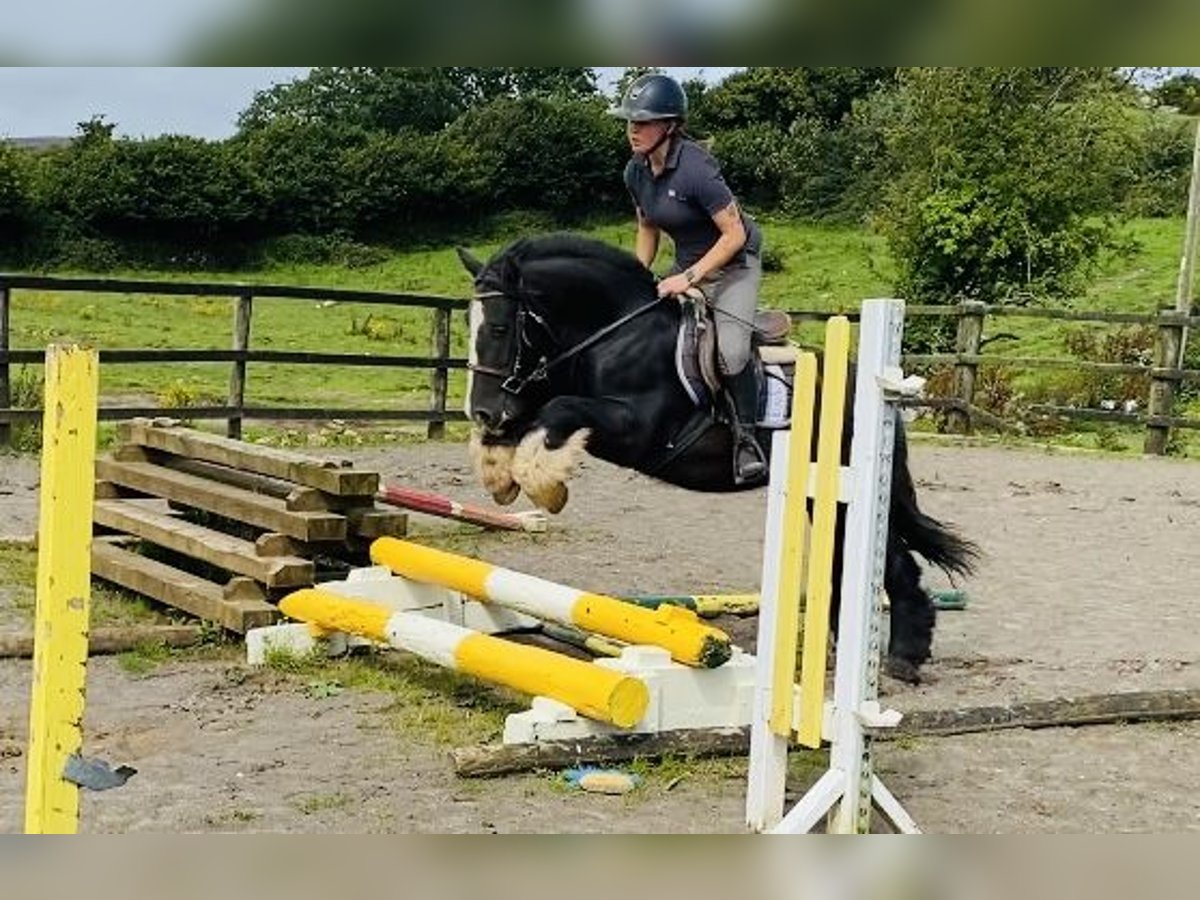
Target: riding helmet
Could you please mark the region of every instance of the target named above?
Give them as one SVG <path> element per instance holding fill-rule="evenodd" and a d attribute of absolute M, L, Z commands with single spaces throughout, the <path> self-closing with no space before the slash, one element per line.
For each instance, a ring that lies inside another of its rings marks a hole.
<path fill-rule="evenodd" d="M 671 77 L 661 74 L 646 74 L 635 79 L 626 90 L 620 105 L 609 109 L 610 114 L 622 119 L 639 122 L 663 119 L 684 119 L 687 114 L 687 97 L 681 85 Z"/>

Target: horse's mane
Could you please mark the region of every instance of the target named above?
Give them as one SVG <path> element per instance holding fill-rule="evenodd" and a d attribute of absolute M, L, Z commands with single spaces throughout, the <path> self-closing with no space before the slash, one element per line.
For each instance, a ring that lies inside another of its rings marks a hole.
<path fill-rule="evenodd" d="M 518 267 L 522 263 L 545 259 L 572 258 L 588 264 L 598 264 L 612 268 L 612 274 L 652 283 L 653 277 L 635 256 L 627 251 L 598 240 L 570 233 L 560 232 L 520 239 L 510 246 L 505 253 Z"/>

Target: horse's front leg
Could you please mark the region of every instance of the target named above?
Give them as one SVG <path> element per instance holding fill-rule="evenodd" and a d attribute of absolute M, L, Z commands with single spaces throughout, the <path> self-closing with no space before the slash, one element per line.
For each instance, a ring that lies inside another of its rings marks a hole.
<path fill-rule="evenodd" d="M 511 465 L 512 478 L 536 505 L 552 513 L 560 512 L 568 498 L 567 481 L 574 476 L 587 451 L 589 440 L 602 442 L 605 446 L 641 435 L 645 429 L 639 425 L 636 413 L 626 404 L 618 400 L 563 396 L 550 400 L 539 412 L 534 425 L 517 446 Z"/>
<path fill-rule="evenodd" d="M 516 446 L 512 444 L 485 444 L 479 429 L 473 429 L 469 438 L 468 451 L 478 478 L 484 487 L 498 504 L 507 505 L 515 501 L 520 492 L 520 486 L 515 482 L 512 472 L 512 462 L 515 455 Z"/>

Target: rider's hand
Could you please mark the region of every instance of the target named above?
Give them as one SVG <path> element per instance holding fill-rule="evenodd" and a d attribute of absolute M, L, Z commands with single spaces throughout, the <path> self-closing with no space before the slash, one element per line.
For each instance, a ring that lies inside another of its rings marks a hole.
<path fill-rule="evenodd" d="M 684 273 L 678 273 L 665 278 L 658 282 L 657 289 L 659 298 L 666 298 L 686 293 L 692 285 Z"/>

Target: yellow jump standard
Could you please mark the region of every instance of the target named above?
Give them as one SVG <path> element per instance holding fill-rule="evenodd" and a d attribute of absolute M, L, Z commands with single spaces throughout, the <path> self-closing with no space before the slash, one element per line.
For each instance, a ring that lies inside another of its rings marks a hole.
<path fill-rule="evenodd" d="M 78 786 L 62 777 L 69 758 L 81 751 L 86 682 L 90 589 L 91 510 L 93 502 L 98 380 L 98 353 L 92 349 L 53 345 L 46 352 L 36 595 L 35 637 L 27 767 L 25 833 L 76 833 L 79 813 Z"/>
<path fill-rule="evenodd" d="M 655 645 L 668 650 L 677 662 L 711 669 L 724 663 L 731 655 L 730 639 L 723 631 L 701 623 L 693 610 L 666 605 L 650 610 L 603 595 L 578 590 L 477 560 L 394 538 L 378 538 L 371 546 L 371 560 L 411 580 L 444 586 L 483 601 L 491 601 L 535 617 L 575 627 L 632 644 Z"/>

